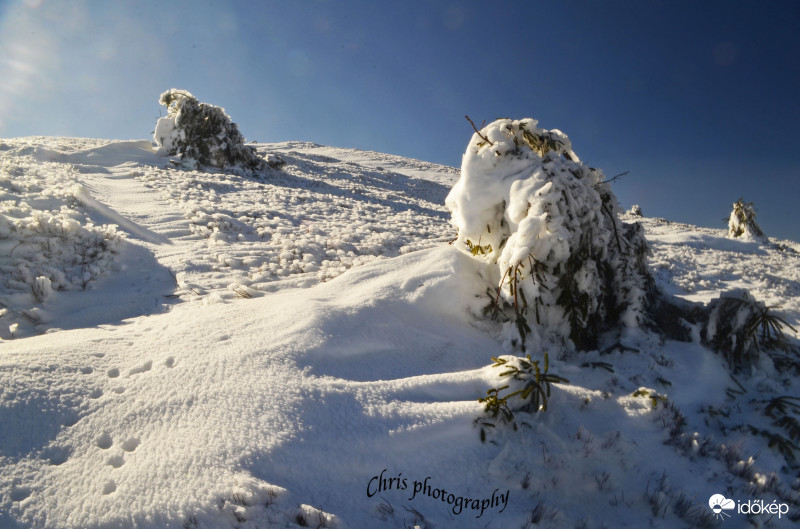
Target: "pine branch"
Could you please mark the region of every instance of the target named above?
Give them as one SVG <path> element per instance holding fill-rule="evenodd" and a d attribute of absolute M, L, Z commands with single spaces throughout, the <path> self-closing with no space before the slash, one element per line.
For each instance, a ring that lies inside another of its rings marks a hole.
<path fill-rule="evenodd" d="M 630 173 L 630 171 L 625 171 L 625 172 L 618 174 L 611 178 L 607 180 L 605 180 L 594 185 L 595 187 L 603 184 L 607 184 L 612 182 Z"/>
<path fill-rule="evenodd" d="M 466 115 L 465 114 L 465 118 L 469 121 L 472 126 L 474 130 L 479 136 L 481 138 L 491 146 L 493 146 L 493 142 L 492 142 L 478 130 L 473 121 Z"/>
<path fill-rule="evenodd" d="M 618 250 L 622 255 L 622 247 L 620 242 L 620 238 L 618 233 L 616 224 L 616 220 L 614 216 L 607 206 L 607 205 L 604 201 L 601 207 L 603 211 L 607 214 L 611 222 L 614 231 L 614 235 L 616 240 Z"/>

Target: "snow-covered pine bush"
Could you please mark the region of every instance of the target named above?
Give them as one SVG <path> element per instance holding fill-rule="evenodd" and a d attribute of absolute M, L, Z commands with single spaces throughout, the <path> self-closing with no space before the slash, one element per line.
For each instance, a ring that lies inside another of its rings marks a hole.
<path fill-rule="evenodd" d="M 722 294 L 707 305 L 707 320 L 701 337 L 706 344 L 724 356 L 734 371 L 757 363 L 762 350 L 785 350 L 790 347 L 783 332 L 783 326 L 795 331 L 795 329 L 781 318 L 772 313 L 764 303 L 757 300 L 746 290 L 736 289 Z"/>
<path fill-rule="evenodd" d="M 745 203 L 741 197 L 737 202 L 733 204 L 731 213 L 728 220 L 729 238 L 763 239 L 765 237 L 762 230 L 756 221 L 756 214 L 753 202 Z"/>
<path fill-rule="evenodd" d="M 168 114 L 157 121 L 153 139 L 159 146 L 159 154 L 166 156 L 179 156 L 186 166 L 213 167 L 221 169 L 238 167 L 251 171 L 264 171 L 268 165 L 266 160 L 257 154 L 255 147 L 244 145 L 245 139 L 223 108 L 198 101 L 192 94 L 185 90 L 171 89 L 161 94 L 159 103 L 167 107 Z"/>
<path fill-rule="evenodd" d="M 58 213 L 30 209 L 28 204 L 3 210 L 0 216 L 10 223 L 8 236 L 0 237 L 0 249 L 10 248 L 8 252 L 0 251 L 0 269 L 4 276 L 0 284 L 0 294 L 6 290 L 28 290 L 40 304 L 56 290 L 84 290 L 111 267 L 123 237 L 116 229 L 115 225 L 96 226 L 90 222 L 83 223 L 75 218 L 80 214 L 64 206 Z M 15 213 L 18 219 L 10 216 Z"/>
<path fill-rule="evenodd" d="M 631 208 L 626 212 L 628 215 L 637 216 L 643 216 L 643 213 L 641 207 L 637 204 L 635 204 L 631 206 Z"/>
<path fill-rule="evenodd" d="M 594 349 L 601 333 L 615 326 L 635 328 L 644 320 L 646 298 L 653 285 L 646 267 L 647 244 L 640 224 L 623 224 L 618 217 L 621 210 L 602 172 L 582 164 L 573 150 L 569 139 L 562 131 L 538 128 L 536 119 L 499 119 L 473 134 L 462 160 L 461 176 L 445 200 L 452 215 L 452 223 L 458 228 L 457 247 L 485 263 L 487 276 L 497 287 L 495 308 L 510 320 L 506 325 L 509 339 L 526 347 L 526 338 L 540 345 L 545 341 L 571 342 L 579 349 Z M 512 338 L 514 326 L 521 339 Z"/>
<path fill-rule="evenodd" d="M 38 276 L 31 284 L 31 292 L 35 300 L 39 303 L 44 303 L 49 298 L 50 298 L 53 292 L 52 287 L 52 282 L 48 276 Z"/>
<path fill-rule="evenodd" d="M 544 368 L 540 367 L 539 361 L 531 359 L 529 354 L 524 357 L 508 356 L 498 358 L 492 357 L 494 363 L 492 367 L 500 367 L 503 371 L 498 375 L 506 380 L 508 384 L 487 390 L 487 396 L 478 400 L 485 405 L 485 412 L 494 419 L 498 419 L 513 424 L 515 412 L 536 413 L 541 410 L 546 412 L 551 392 L 551 383 L 569 383 L 567 379 L 549 372 L 549 359 L 548 354 L 544 352 Z M 483 430 L 480 437 L 485 441 L 485 434 Z M 484 421 L 483 426 L 494 425 Z M 501 395 L 502 391 L 506 391 L 506 395 Z M 508 403 L 511 398 L 513 403 Z"/>
<path fill-rule="evenodd" d="M 89 289 L 100 277 L 115 269 L 115 259 L 123 240 L 123 234 L 117 230 L 115 225 L 95 225 L 81 209 L 79 197 L 84 189 L 78 182 L 78 171 L 68 164 L 38 161 L 26 156 L 17 158 L 0 157 L 0 233 L 0 339 L 28 335 L 32 325 L 39 323 L 41 313 L 35 305 L 47 304 L 57 292 Z"/>

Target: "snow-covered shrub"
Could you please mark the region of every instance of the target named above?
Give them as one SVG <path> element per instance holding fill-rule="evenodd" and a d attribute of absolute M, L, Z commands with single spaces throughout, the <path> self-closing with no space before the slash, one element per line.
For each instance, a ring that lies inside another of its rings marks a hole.
<path fill-rule="evenodd" d="M 512 423 L 516 412 L 533 413 L 547 410 L 548 400 L 550 396 L 552 383 L 569 383 L 566 379 L 557 375 L 549 373 L 549 357 L 545 352 L 543 369 L 539 366 L 539 361 L 531 359 L 530 354 L 524 357 L 507 356 L 498 358 L 492 357 L 495 363 L 492 367 L 499 367 L 504 369 L 498 376 L 507 379 L 508 384 L 496 388 L 488 389 L 486 397 L 478 400 L 485 405 L 485 412 L 493 418 Z M 482 429 L 481 438 L 485 441 L 485 433 Z M 494 423 L 484 423 L 486 427 Z M 504 395 L 500 393 L 506 391 Z"/>
<path fill-rule="evenodd" d="M 753 202 L 746 203 L 740 198 L 734 205 L 728 220 L 729 237 L 734 238 L 760 239 L 764 238 L 764 233 L 756 221 L 756 214 Z"/>
<path fill-rule="evenodd" d="M 0 338 L 26 335 L 32 322 L 38 324 L 37 305 L 45 304 L 59 291 L 84 290 L 90 288 L 94 282 L 114 268 L 114 261 L 124 236 L 112 225 L 95 225 L 80 208 L 77 197 L 83 188 L 77 182 L 78 172 L 69 165 L 50 162 L 42 163 L 28 157 L 0 159 L 0 236 Z"/>
<path fill-rule="evenodd" d="M 510 319 L 508 326 L 516 326 L 524 349 L 526 337 L 539 344 L 544 340 L 570 341 L 579 349 L 595 348 L 600 333 L 616 326 L 632 328 L 643 322 L 647 294 L 652 284 L 646 265 L 647 244 L 640 224 L 623 224 L 619 219 L 620 207 L 602 172 L 582 164 L 573 150 L 569 139 L 562 131 L 540 129 L 534 119 L 520 120 L 499 119 L 473 134 L 463 158 L 460 178 L 447 197 L 446 204 L 452 215 L 452 222 L 458 229 L 457 246 L 485 264 L 489 279 L 498 286 L 495 307 Z"/>
<path fill-rule="evenodd" d="M 107 270 L 112 263 L 122 236 L 113 225 L 97 226 L 89 222 L 84 224 L 74 218 L 74 212 L 65 207 L 58 213 L 20 208 L 20 218 L 12 220 L 10 233 L 4 239 L 3 247 L 9 247 L 8 253 L 0 253 L 0 269 L 6 274 L 2 286 L 12 289 L 27 290 L 41 303 L 55 290 L 82 290 Z"/>
<path fill-rule="evenodd" d="M 800 397 L 785 395 L 781 395 L 762 402 L 764 406 L 762 412 L 764 416 L 768 417 L 771 421 L 770 427 L 764 428 L 759 428 L 749 424 L 746 428 L 754 435 L 758 435 L 767 439 L 769 446 L 778 450 L 784 457 L 787 463 L 796 469 L 800 467 L 800 424 Z"/>
<path fill-rule="evenodd" d="M 628 215 L 637 216 L 643 216 L 643 212 L 641 208 L 638 204 L 635 204 L 631 206 L 631 208 L 626 212 Z"/>
<path fill-rule="evenodd" d="M 31 285 L 31 292 L 35 300 L 40 303 L 44 303 L 49 298 L 50 298 L 53 292 L 52 287 L 52 281 L 46 276 L 40 276 L 35 279 Z"/>
<path fill-rule="evenodd" d="M 238 167 L 253 171 L 265 170 L 268 165 L 266 160 L 258 155 L 254 147 L 244 145 L 245 139 L 223 108 L 198 101 L 192 94 L 185 90 L 171 89 L 161 94 L 159 103 L 167 107 L 168 115 L 159 119 L 154 132 L 154 140 L 159 146 L 159 154 L 167 156 L 179 156 L 186 166 L 214 167 L 220 169 Z"/>
<path fill-rule="evenodd" d="M 716 351 L 724 355 L 732 369 L 739 369 L 756 363 L 762 350 L 787 349 L 787 344 L 783 331 L 783 327 L 795 330 L 787 322 L 770 312 L 769 307 L 757 300 L 744 289 L 736 289 L 722 294 L 707 305 L 707 319 L 702 337 L 703 341 Z"/>

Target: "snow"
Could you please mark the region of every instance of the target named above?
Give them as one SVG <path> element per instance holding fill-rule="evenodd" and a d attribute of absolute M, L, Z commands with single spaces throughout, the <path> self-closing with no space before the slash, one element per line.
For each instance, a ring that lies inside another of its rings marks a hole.
<path fill-rule="evenodd" d="M 624 347 L 587 351 L 549 349 L 550 371 L 570 381 L 553 385 L 547 412 L 517 415 L 518 432 L 498 422 L 481 443 L 482 395 L 504 383 L 489 357 L 506 355 L 500 325 L 481 316 L 488 300 L 482 262 L 457 248 L 444 199 L 460 177 L 456 169 L 390 155 L 296 142 L 253 144 L 261 155 L 280 155 L 286 166 L 259 176 L 178 169 L 149 142 L 36 137 L 0 140 L 0 325 L 0 528 L 56 528 L 475 527 L 788 527 L 800 504 L 798 474 L 765 438 L 741 427 L 773 428 L 763 403 L 780 396 L 799 396 L 797 378 L 765 364 L 732 378 L 724 359 L 697 343 L 664 342 L 642 330 Z M 726 232 L 638 216 L 651 247 L 649 266 L 660 288 L 691 301 L 707 303 L 722 292 L 745 288 L 797 329 L 800 318 L 800 245 L 790 241 L 728 240 Z M 790 505 L 783 515 L 729 513 L 722 525 L 707 502 L 717 493 L 728 499 Z M 100 248 L 87 264 L 72 264 L 88 240 Z"/>

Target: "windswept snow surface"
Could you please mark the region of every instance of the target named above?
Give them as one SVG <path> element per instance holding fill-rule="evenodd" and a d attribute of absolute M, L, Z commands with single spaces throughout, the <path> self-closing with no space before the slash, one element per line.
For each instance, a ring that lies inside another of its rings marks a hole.
<path fill-rule="evenodd" d="M 773 428 L 763 403 L 778 396 L 800 396 L 796 378 L 767 364 L 733 379 L 722 359 L 697 343 L 665 342 L 643 332 L 631 348 L 568 354 L 549 350 L 550 370 L 571 382 L 553 385 L 548 412 L 520 416 L 516 433 L 499 422 L 481 441 L 477 419 L 485 419 L 477 399 L 502 382 L 488 357 L 504 355 L 497 326 L 479 317 L 488 300 L 477 262 L 447 243 L 455 236 L 443 200 L 459 175 L 455 169 L 389 155 L 294 142 L 255 145 L 261 153 L 281 156 L 287 165 L 260 177 L 187 171 L 154 154 L 152 143 L 49 138 L 0 139 L 0 337 L 0 528 L 232 528 L 305 527 L 360 528 L 790 527 L 798 515 L 800 481 L 783 456 L 753 431 Z M 800 245 L 787 241 L 757 242 L 726 239 L 726 232 L 631 216 L 643 223 L 653 250 L 649 264 L 661 288 L 689 300 L 706 302 L 725 290 L 748 288 L 796 329 L 800 320 Z M 76 259 L 83 240 L 98 242 L 87 263 Z M 720 493 L 735 509 L 713 511 L 708 500 Z M 756 513 L 754 501 L 778 511 Z"/>

